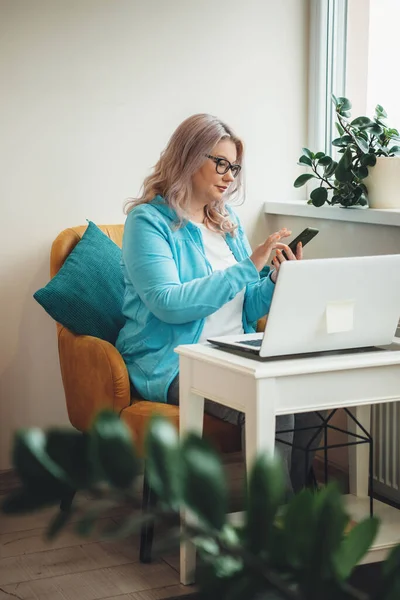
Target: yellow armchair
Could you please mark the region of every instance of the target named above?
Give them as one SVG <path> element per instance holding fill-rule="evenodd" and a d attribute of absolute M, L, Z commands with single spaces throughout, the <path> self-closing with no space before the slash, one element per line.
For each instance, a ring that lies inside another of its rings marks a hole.
<path fill-rule="evenodd" d="M 70 423 L 78 430 L 83 432 L 87 430 L 96 414 L 103 408 L 110 408 L 120 414 L 132 432 L 138 451 L 143 454 L 143 442 L 150 418 L 155 414 L 162 414 L 179 427 L 179 407 L 162 403 L 145 401 L 131 396 L 129 376 L 124 361 L 116 348 L 108 342 L 92 336 L 74 334 L 57 322 L 58 346 L 61 373 Z M 222 452 L 232 452 L 239 451 L 241 447 L 241 435 L 240 428 L 205 414 L 204 419 L 204 435 L 209 438 L 217 449 Z M 80 226 L 63 230 L 52 244 L 50 263 L 50 276 L 55 276 L 72 250 L 80 240 L 87 226 Z M 149 562 L 151 558 L 151 548 L 153 533 L 152 525 L 147 525 L 142 529 L 140 556 L 141 562 Z M 121 247 L 123 235 L 123 225 L 98 226 L 107 235 Z M 143 509 L 147 510 L 148 506 L 155 501 L 144 476 Z M 61 503 L 62 510 L 68 510 L 72 501 L 72 497 Z"/>

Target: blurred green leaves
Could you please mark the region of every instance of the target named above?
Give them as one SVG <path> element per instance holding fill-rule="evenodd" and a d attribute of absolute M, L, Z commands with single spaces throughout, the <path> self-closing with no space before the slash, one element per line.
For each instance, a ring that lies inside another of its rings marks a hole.
<path fill-rule="evenodd" d="M 177 508 L 181 501 L 182 494 L 181 459 L 178 434 L 176 430 L 167 420 L 155 417 L 151 423 L 147 436 L 146 444 L 147 468 L 149 483 L 159 497 L 169 506 Z"/>
<path fill-rule="evenodd" d="M 89 536 L 97 526 L 106 538 L 126 537 L 139 530 L 144 521 L 163 520 L 169 531 L 166 540 L 170 546 L 179 543 L 178 519 L 181 509 L 189 509 L 193 518 L 183 525 L 183 534 L 196 544 L 200 561 L 198 585 L 204 597 L 231 600 L 253 599 L 332 600 L 348 600 L 361 597 L 347 583 L 355 567 L 368 551 L 377 533 L 379 520 L 367 518 L 349 529 L 349 519 L 340 493 L 334 485 L 329 485 L 316 492 L 304 490 L 285 504 L 286 493 L 282 467 L 278 459 L 271 460 L 263 454 L 257 457 L 249 473 L 243 525 L 233 526 L 227 522 L 228 490 L 221 461 L 208 442 L 191 433 L 181 441 L 173 425 L 162 417 L 151 420 L 145 444 L 148 481 L 157 496 L 157 504 L 148 512 L 142 515 L 136 499 L 136 486 L 140 469 L 130 432 L 125 424 L 112 411 L 102 411 L 94 421 L 90 430 L 84 435 L 72 430 L 51 429 L 45 432 L 36 429 L 19 431 L 14 440 L 13 461 L 22 482 L 21 489 L 3 500 L 2 511 L 9 513 L 27 512 L 59 502 L 60 498 L 81 489 L 90 500 L 87 504 L 76 503 L 69 512 L 57 512 L 49 524 L 48 537 L 54 537 L 74 518 L 78 535 Z M 384 567 L 379 600 L 398 600 L 400 593 L 400 547 L 394 549 Z M 118 524 L 102 519 L 109 509 L 122 504 L 129 508 Z M 332 164 L 321 154 L 313 156 L 312 160 L 324 161 L 324 169 Z M 344 168 L 350 158 L 344 152 L 342 159 Z M 310 158 L 309 150 L 303 156 Z"/>
<path fill-rule="evenodd" d="M 186 506 L 192 509 L 203 523 L 219 531 L 221 530 L 225 522 L 227 509 L 227 487 L 221 462 L 216 453 L 205 440 L 191 434 L 183 441 L 182 450 L 183 499 Z"/>
<path fill-rule="evenodd" d="M 267 553 L 273 551 L 272 542 L 272 531 L 279 506 L 282 505 L 285 490 L 284 481 L 283 470 L 279 461 L 274 461 L 268 460 L 264 455 L 257 458 L 250 473 L 248 488 L 245 534 L 245 540 L 252 552 L 257 555 L 261 553 Z"/>
<path fill-rule="evenodd" d="M 367 552 L 371 546 L 376 536 L 379 524 L 377 518 L 368 518 L 355 525 L 344 538 L 338 551 L 334 554 L 333 561 L 334 568 L 339 579 L 345 580 L 350 576 L 352 571 Z"/>
<path fill-rule="evenodd" d="M 27 430 L 21 430 L 15 435 L 12 457 L 17 473 L 23 484 L 22 488 L 14 492 L 3 501 L 2 508 L 4 512 L 9 514 L 29 512 L 59 502 L 63 495 L 75 488 L 75 483 L 71 474 L 65 468 L 58 456 L 54 459 L 47 449 L 48 437 L 43 431 L 34 428 Z"/>
<path fill-rule="evenodd" d="M 132 437 L 129 430 L 119 416 L 110 411 L 100 413 L 94 422 L 89 437 L 89 458 L 92 468 L 91 479 L 95 481 L 98 479 L 104 479 L 109 483 L 118 488 L 129 488 L 133 483 L 138 471 L 137 462 L 132 442 Z"/>

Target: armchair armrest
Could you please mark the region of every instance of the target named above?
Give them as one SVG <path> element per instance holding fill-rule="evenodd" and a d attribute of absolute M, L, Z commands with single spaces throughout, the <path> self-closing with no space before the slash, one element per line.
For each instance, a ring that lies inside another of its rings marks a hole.
<path fill-rule="evenodd" d="M 258 320 L 256 329 L 258 333 L 263 332 L 264 332 L 266 325 L 268 317 L 268 315 L 266 315 Z"/>
<path fill-rule="evenodd" d="M 83 335 L 76 335 L 64 327 L 58 325 L 58 343 L 61 372 L 70 423 L 81 432 L 87 430 L 97 412 L 103 408 L 107 407 L 119 413 L 123 409 L 130 405 L 130 385 L 128 373 L 124 362 L 118 351 L 112 344 L 95 337 Z"/>

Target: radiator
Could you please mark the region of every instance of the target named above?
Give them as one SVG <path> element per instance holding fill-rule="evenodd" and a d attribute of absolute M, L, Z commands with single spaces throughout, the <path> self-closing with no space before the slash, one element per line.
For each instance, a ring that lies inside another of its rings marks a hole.
<path fill-rule="evenodd" d="M 374 492 L 392 501 L 400 503 L 400 402 L 393 402 L 391 403 L 383 404 L 372 406 L 371 421 L 371 431 L 374 442 L 374 468 L 373 472 L 374 476 Z"/>
<path fill-rule="evenodd" d="M 390 403 L 372 406 L 371 419 L 371 431 L 374 442 L 374 467 L 373 472 L 374 484 L 374 491 L 378 494 L 390 500 L 400 504 L 400 401 Z M 396 333 L 396 337 L 400 337 L 400 326 Z"/>

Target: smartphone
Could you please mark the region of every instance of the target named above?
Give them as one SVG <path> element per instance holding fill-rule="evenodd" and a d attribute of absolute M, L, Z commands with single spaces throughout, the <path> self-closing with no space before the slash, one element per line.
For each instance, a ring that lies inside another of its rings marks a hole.
<path fill-rule="evenodd" d="M 319 230 L 315 228 L 306 228 L 288 245 L 294 254 L 296 254 L 297 244 L 301 241 L 303 247 L 315 237 L 319 232 Z M 284 251 L 282 251 L 285 257 L 287 257 Z"/>

